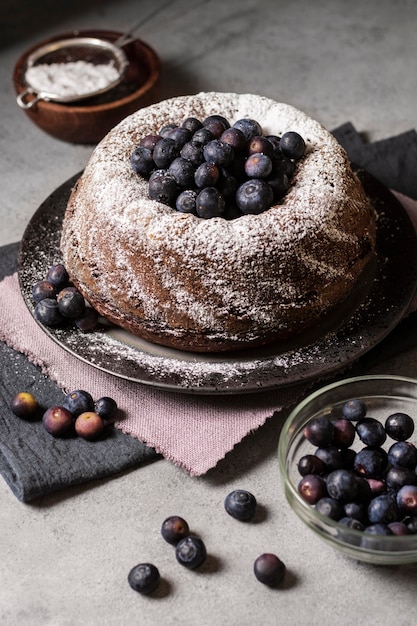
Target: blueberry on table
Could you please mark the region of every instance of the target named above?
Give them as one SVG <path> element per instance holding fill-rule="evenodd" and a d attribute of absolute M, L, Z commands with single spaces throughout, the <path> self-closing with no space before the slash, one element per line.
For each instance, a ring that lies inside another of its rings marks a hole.
<path fill-rule="evenodd" d="M 253 518 L 256 512 L 257 505 L 257 501 L 254 495 L 249 491 L 241 489 L 237 489 L 227 495 L 224 502 L 224 506 L 227 513 L 231 516 L 241 521 L 247 521 Z"/>
<path fill-rule="evenodd" d="M 131 569 L 128 575 L 128 583 L 132 589 L 142 594 L 150 594 L 156 589 L 160 581 L 160 576 L 158 568 L 150 563 L 140 563 Z"/>
<path fill-rule="evenodd" d="M 54 285 L 59 289 L 65 286 L 69 281 L 69 276 L 67 270 L 63 264 L 57 264 L 50 267 L 47 272 L 46 276 L 46 280 L 50 282 Z"/>
<path fill-rule="evenodd" d="M 94 411 L 103 419 L 107 421 L 113 420 L 116 416 L 118 407 L 116 401 L 112 398 L 107 396 L 103 396 L 94 402 Z"/>
<path fill-rule="evenodd" d="M 177 545 L 180 540 L 189 535 L 189 526 L 185 519 L 179 516 L 174 515 L 166 518 L 162 524 L 161 529 L 161 534 L 165 541 L 172 545 Z"/>
<path fill-rule="evenodd" d="M 47 298 L 52 299 L 56 298 L 58 291 L 57 286 L 48 280 L 42 280 L 35 283 L 32 288 L 32 298 L 35 303 L 38 303 L 43 300 Z"/>
<path fill-rule="evenodd" d="M 38 414 L 39 405 L 34 395 L 29 392 L 18 392 L 12 399 L 10 405 L 11 410 L 17 417 L 28 420 L 31 420 L 36 418 Z"/>
<path fill-rule="evenodd" d="M 271 207 L 273 200 L 273 191 L 270 185 L 263 179 L 251 179 L 241 184 L 236 193 L 236 203 L 240 210 L 245 214 L 259 214 Z"/>
<path fill-rule="evenodd" d="M 75 430 L 78 436 L 90 441 L 98 439 L 104 431 L 105 426 L 104 419 L 93 411 L 88 411 L 80 414 L 75 421 Z"/>
<path fill-rule="evenodd" d="M 417 466 L 417 449 L 415 445 L 408 441 L 398 441 L 391 446 L 388 451 L 388 460 L 391 465 L 398 467 L 402 467 L 412 469 Z"/>
<path fill-rule="evenodd" d="M 206 559 L 207 554 L 204 542 L 198 537 L 192 535 L 188 535 L 179 541 L 176 546 L 175 552 L 177 561 L 186 568 L 191 569 L 195 569 L 203 564 Z"/>
<path fill-rule="evenodd" d="M 286 571 L 286 566 L 275 554 L 269 553 L 264 553 L 257 557 L 254 563 L 254 575 L 258 581 L 268 586 L 273 587 L 279 584 L 284 578 Z"/>
<path fill-rule="evenodd" d="M 414 431 L 415 426 L 414 424 L 414 420 L 407 414 L 399 412 L 391 415 L 386 419 L 385 426 L 385 430 L 389 437 L 395 440 L 400 441 L 404 441 L 410 438 Z"/>
<path fill-rule="evenodd" d="M 49 327 L 58 327 L 64 325 L 65 319 L 60 312 L 57 300 L 52 298 L 45 298 L 40 301 L 36 306 L 34 312 L 35 319 L 36 319 L 41 323 Z"/>
<path fill-rule="evenodd" d="M 298 160 L 303 156 L 306 148 L 304 140 L 300 134 L 294 131 L 290 131 L 285 133 L 281 136 L 280 144 L 281 150 L 285 156 L 291 159 Z"/>
<path fill-rule="evenodd" d="M 83 390 L 74 390 L 67 394 L 63 401 L 63 405 L 75 418 L 82 413 L 92 411 L 94 410 L 94 401 L 91 395 L 87 391 Z"/>
<path fill-rule="evenodd" d="M 354 421 L 358 421 L 366 416 L 367 408 L 365 403 L 357 399 L 353 399 L 348 401 L 343 405 L 342 410 L 343 416 L 347 419 Z"/>
<path fill-rule="evenodd" d="M 73 427 L 73 416 L 64 406 L 52 406 L 47 409 L 43 415 L 42 422 L 44 427 L 47 432 L 55 437 L 61 437 L 66 435 Z"/>
<path fill-rule="evenodd" d="M 366 446 L 379 447 L 383 445 L 387 437 L 383 424 L 376 419 L 371 417 L 367 417 L 360 419 L 356 425 L 356 431 L 360 439 Z"/>
<path fill-rule="evenodd" d="M 319 446 L 323 447 L 331 444 L 333 440 L 335 427 L 332 422 L 325 417 L 318 417 L 310 420 L 305 426 L 303 430 L 304 437 L 313 445 L 319 447 Z"/>

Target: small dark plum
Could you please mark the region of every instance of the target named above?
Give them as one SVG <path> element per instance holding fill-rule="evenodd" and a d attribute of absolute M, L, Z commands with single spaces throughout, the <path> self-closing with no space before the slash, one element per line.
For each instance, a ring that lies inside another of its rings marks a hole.
<path fill-rule="evenodd" d="M 188 129 L 194 134 L 197 130 L 201 129 L 203 125 L 201 121 L 197 118 L 192 116 L 185 118 L 182 123 L 181 126 Z"/>
<path fill-rule="evenodd" d="M 313 445 L 319 447 L 324 447 L 332 444 L 334 435 L 335 428 L 332 422 L 325 417 L 317 417 L 310 420 L 305 426 L 303 430 L 304 437 Z"/>
<path fill-rule="evenodd" d="M 200 567 L 204 562 L 206 560 L 207 554 L 206 548 L 204 542 L 198 537 L 192 535 L 188 535 L 180 540 L 177 544 L 175 550 L 176 559 L 180 564 L 189 569 L 194 569 Z"/>
<path fill-rule="evenodd" d="M 400 441 L 405 441 L 410 438 L 414 431 L 415 426 L 414 424 L 414 420 L 407 414 L 399 412 L 391 415 L 386 419 L 385 424 L 385 430 L 388 436 L 395 440 Z"/>
<path fill-rule="evenodd" d="M 333 444 L 338 447 L 343 448 L 349 448 L 353 443 L 355 438 L 356 432 L 353 423 L 345 418 L 338 418 L 330 420 L 334 428 L 333 440 Z"/>
<path fill-rule="evenodd" d="M 368 517 L 371 524 L 381 523 L 386 524 L 399 520 L 399 509 L 395 497 L 390 494 L 383 494 L 372 499 L 368 507 Z"/>
<path fill-rule="evenodd" d="M 142 145 L 138 145 L 133 151 L 130 157 L 130 161 L 133 171 L 137 174 L 146 178 L 148 178 L 152 172 L 156 168 L 155 163 L 153 159 L 153 151 L 149 148 Z"/>
<path fill-rule="evenodd" d="M 196 214 L 196 204 L 198 193 L 193 189 L 184 189 L 178 196 L 176 200 L 176 208 L 179 212 Z"/>
<path fill-rule="evenodd" d="M 408 441 L 397 441 L 388 449 L 388 460 L 391 465 L 398 467 L 413 469 L 417 466 L 417 449 L 415 445 Z"/>
<path fill-rule="evenodd" d="M 270 587 L 274 587 L 280 583 L 284 579 L 286 572 L 286 566 L 274 553 L 264 553 L 259 555 L 254 562 L 254 575 L 258 581 Z"/>
<path fill-rule="evenodd" d="M 376 448 L 366 447 L 357 452 L 354 463 L 354 469 L 357 474 L 366 478 L 373 478 L 379 479 L 384 473 L 388 464 L 388 459 L 386 451 L 382 448 Z"/>
<path fill-rule="evenodd" d="M 240 210 L 245 214 L 259 214 L 271 207 L 273 200 L 273 191 L 270 185 L 263 179 L 251 179 L 241 184 L 236 193 L 236 202 Z"/>
<path fill-rule="evenodd" d="M 75 326 L 81 331 L 84 332 L 90 332 L 94 330 L 98 327 L 98 314 L 91 306 L 86 306 L 84 311 L 82 315 L 74 319 Z"/>
<path fill-rule="evenodd" d="M 149 180 L 148 191 L 149 197 L 152 199 L 172 207 L 174 207 L 179 191 L 178 185 L 173 177 L 168 171 L 161 169 L 152 172 Z"/>
<path fill-rule="evenodd" d="M 48 280 L 42 280 L 35 283 L 32 288 L 32 298 L 36 304 L 47 298 L 52 299 L 56 298 L 58 290 L 57 286 Z"/>
<path fill-rule="evenodd" d="M 203 145 L 199 142 L 193 140 L 186 143 L 181 150 L 180 156 L 191 163 L 197 168 L 200 164 L 204 162 Z"/>
<path fill-rule="evenodd" d="M 343 405 L 342 410 L 343 416 L 347 419 L 354 421 L 358 421 L 366 416 L 367 408 L 365 403 L 357 399 L 353 399 L 348 401 Z"/>
<path fill-rule="evenodd" d="M 326 470 L 326 466 L 323 460 L 315 455 L 310 454 L 306 454 L 299 459 L 297 466 L 299 472 L 301 476 L 305 476 L 308 474 L 324 474 Z"/>
<path fill-rule="evenodd" d="M 198 216 L 207 219 L 222 216 L 225 210 L 225 200 L 221 193 L 214 187 L 206 187 L 199 192 L 196 201 L 196 210 Z"/>
<path fill-rule="evenodd" d="M 316 448 L 315 452 L 315 456 L 321 459 L 325 465 L 326 472 L 329 472 L 343 468 L 345 464 L 345 450 L 338 448 L 334 446 L 330 446 L 326 447 L 322 447 Z"/>
<path fill-rule="evenodd" d="M 233 124 L 233 128 L 237 128 L 244 134 L 247 141 L 251 139 L 256 136 L 262 136 L 263 134 L 261 125 L 255 120 L 248 118 L 243 118 L 238 120 Z"/>
<path fill-rule="evenodd" d="M 243 521 L 251 520 L 255 515 L 257 507 L 257 501 L 254 495 L 249 491 L 241 489 L 237 489 L 227 495 L 224 502 L 224 506 L 227 513 L 234 518 Z"/>
<path fill-rule="evenodd" d="M 356 425 L 356 431 L 360 439 L 366 446 L 379 447 L 383 445 L 386 439 L 386 433 L 383 424 L 376 419 L 371 417 L 366 417 L 359 420 Z"/>
<path fill-rule="evenodd" d="M 196 169 L 194 178 L 196 186 L 202 189 L 208 187 L 213 187 L 216 185 L 220 175 L 220 171 L 217 165 L 213 163 L 204 162 Z"/>
<path fill-rule="evenodd" d="M 195 166 L 189 161 L 181 157 L 178 157 L 173 160 L 168 169 L 169 174 L 171 174 L 174 179 L 179 186 L 183 188 L 195 187 L 194 177 L 195 171 Z"/>
<path fill-rule="evenodd" d="M 241 153 L 246 151 L 246 147 L 247 143 L 245 136 L 239 129 L 235 128 L 229 128 L 224 131 L 220 138 L 222 142 L 229 144 L 233 149 L 235 153 Z"/>
<path fill-rule="evenodd" d="M 190 530 L 187 521 L 183 518 L 177 515 L 173 515 L 165 519 L 161 527 L 161 534 L 165 541 L 172 545 L 177 545 L 179 541 L 190 534 Z"/>
<path fill-rule="evenodd" d="M 60 263 L 52 266 L 48 269 L 46 276 L 46 280 L 50 282 L 54 285 L 59 289 L 63 288 L 69 281 L 69 276 L 67 271 L 64 265 Z"/>
<path fill-rule="evenodd" d="M 63 317 L 73 319 L 78 318 L 82 316 L 84 312 L 86 307 L 84 298 L 79 291 L 72 291 L 68 290 L 64 293 L 60 292 L 60 295 L 58 299 L 58 307 L 59 311 Z"/>
<path fill-rule="evenodd" d="M 326 486 L 326 482 L 324 478 L 316 474 L 310 474 L 305 476 L 299 481 L 298 486 L 298 491 L 301 496 L 304 500 L 310 504 L 315 504 L 322 498 L 328 495 Z"/>
<path fill-rule="evenodd" d="M 417 515 L 417 485 L 406 485 L 401 487 L 397 493 L 396 498 L 399 509 L 404 513 L 411 516 Z"/>
<path fill-rule="evenodd" d="M 65 397 L 63 402 L 63 406 L 70 411 L 73 416 L 76 417 L 82 413 L 94 411 L 94 401 L 91 395 L 87 391 L 83 390 L 74 390 L 69 393 Z"/>
<path fill-rule="evenodd" d="M 90 441 L 98 439 L 104 431 L 105 425 L 103 418 L 94 411 L 90 411 L 79 414 L 75 421 L 75 430 L 78 436 Z"/>
<path fill-rule="evenodd" d="M 343 469 L 338 469 L 331 472 L 327 477 L 327 489 L 329 496 L 341 502 L 345 503 L 354 500 L 358 494 L 358 483 L 356 477 L 353 472 Z"/>
<path fill-rule="evenodd" d="M 103 396 L 94 402 L 94 412 L 98 414 L 103 420 L 108 421 L 114 420 L 117 414 L 118 407 L 116 401 L 112 398 L 107 396 Z"/>
<path fill-rule="evenodd" d="M 291 159 L 298 160 L 304 155 L 306 147 L 303 137 L 298 133 L 294 131 L 288 131 L 281 136 L 280 145 L 282 151 L 284 155 Z"/>
<path fill-rule="evenodd" d="M 246 161 L 245 166 L 245 172 L 249 178 L 255 178 L 264 179 L 268 177 L 271 173 L 272 169 L 272 162 L 270 158 L 266 155 L 262 153 L 254 153 L 249 156 Z"/>
<path fill-rule="evenodd" d="M 336 521 L 343 517 L 345 513 L 343 506 L 339 501 L 331 497 L 323 497 L 316 503 L 315 508 L 318 512 L 327 517 Z"/>
<path fill-rule="evenodd" d="M 131 569 L 128 575 L 128 583 L 133 590 L 146 595 L 152 593 L 158 586 L 160 582 L 160 576 L 158 568 L 150 563 L 140 563 Z"/>
<path fill-rule="evenodd" d="M 272 144 L 266 137 L 260 136 L 255 136 L 247 142 L 247 151 L 248 155 L 256 154 L 257 153 L 261 153 L 267 156 L 272 159 L 274 155 L 274 149 Z"/>
<path fill-rule="evenodd" d="M 11 399 L 10 407 L 13 413 L 18 417 L 26 420 L 30 420 L 37 419 L 39 407 L 38 402 L 33 394 L 29 392 L 19 392 Z"/>
<path fill-rule="evenodd" d="M 69 433 L 73 428 L 73 416 L 64 406 L 52 406 L 45 411 L 42 418 L 42 422 L 44 427 L 47 432 L 55 437 L 62 437 Z"/>
<path fill-rule="evenodd" d="M 65 319 L 60 312 L 58 303 L 56 299 L 46 298 L 37 303 L 35 308 L 34 313 L 35 318 L 41 323 L 49 327 L 58 327 L 64 325 L 66 320 Z"/>
<path fill-rule="evenodd" d="M 179 154 L 180 150 L 178 146 L 174 140 L 168 137 L 164 137 L 157 142 L 154 148 L 153 153 L 153 160 L 155 164 L 158 169 L 164 169 L 168 168 L 170 164 Z"/>

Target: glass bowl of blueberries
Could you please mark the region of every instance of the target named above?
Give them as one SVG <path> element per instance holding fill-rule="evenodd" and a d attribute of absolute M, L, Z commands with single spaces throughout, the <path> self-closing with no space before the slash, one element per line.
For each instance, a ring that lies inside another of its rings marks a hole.
<path fill-rule="evenodd" d="M 283 427 L 278 447 L 279 467 L 287 501 L 302 521 L 323 540 L 349 557 L 373 564 L 394 565 L 417 562 L 417 428 L 417 380 L 400 377 L 375 375 L 345 379 L 321 388 L 304 399 L 289 415 Z"/>

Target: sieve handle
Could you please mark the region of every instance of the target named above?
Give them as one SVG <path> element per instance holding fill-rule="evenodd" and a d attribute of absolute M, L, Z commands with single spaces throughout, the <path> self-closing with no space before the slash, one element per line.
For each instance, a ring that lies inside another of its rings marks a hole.
<path fill-rule="evenodd" d="M 17 96 L 17 102 L 19 106 L 23 109 L 31 109 L 39 101 L 43 99 L 40 95 L 38 95 L 32 90 L 27 88 L 19 94 Z M 25 99 L 31 95 L 36 97 L 30 100 Z"/>

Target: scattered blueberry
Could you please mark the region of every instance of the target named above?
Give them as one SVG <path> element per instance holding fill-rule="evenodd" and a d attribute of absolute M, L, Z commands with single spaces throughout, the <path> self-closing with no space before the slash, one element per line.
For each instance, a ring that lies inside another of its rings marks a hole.
<path fill-rule="evenodd" d="M 206 559 L 207 554 L 204 542 L 198 537 L 192 535 L 188 535 L 179 541 L 176 546 L 175 552 L 177 561 L 186 568 L 193 569 L 200 567 Z"/>
<path fill-rule="evenodd" d="M 273 587 L 279 584 L 284 578 L 286 571 L 286 566 L 275 554 L 269 553 L 264 553 L 257 557 L 254 563 L 254 575 L 258 581 L 268 586 Z"/>
<path fill-rule="evenodd" d="M 39 408 L 38 403 L 35 397 L 32 393 L 28 392 L 18 392 L 12 399 L 10 405 L 11 411 L 18 417 L 27 420 L 32 420 L 37 417 Z"/>
<path fill-rule="evenodd" d="M 165 519 L 161 527 L 161 535 L 169 544 L 173 545 L 177 545 L 180 540 L 189 535 L 189 526 L 185 519 L 179 516 L 171 516 Z"/>
<path fill-rule="evenodd" d="M 116 401 L 112 398 L 107 396 L 103 396 L 94 402 L 94 411 L 104 420 L 108 421 L 112 420 L 116 417 L 118 408 Z"/>
<path fill-rule="evenodd" d="M 74 390 L 67 394 L 63 401 L 63 405 L 75 418 L 82 413 L 87 412 L 94 411 L 94 401 L 91 395 L 87 391 L 83 390 Z"/>
<path fill-rule="evenodd" d="M 98 325 L 98 314 L 91 306 L 86 306 L 82 315 L 76 318 L 74 321 L 75 324 L 78 329 L 83 332 L 90 332 L 96 329 Z"/>
<path fill-rule="evenodd" d="M 104 420 L 95 411 L 86 411 L 77 416 L 74 425 L 76 434 L 85 439 L 91 441 L 98 439 L 104 431 L 105 425 Z"/>
<path fill-rule="evenodd" d="M 63 406 L 52 406 L 47 409 L 43 415 L 42 422 L 44 427 L 47 432 L 55 437 L 61 437 L 67 434 L 73 427 L 73 414 Z"/>
<path fill-rule="evenodd" d="M 256 513 L 257 503 L 255 496 L 247 490 L 239 489 L 233 491 L 226 496 L 224 503 L 225 511 L 231 516 L 241 521 L 246 521 L 252 519 Z"/>
<path fill-rule="evenodd" d="M 150 563 L 141 563 L 131 569 L 128 575 L 128 583 L 132 589 L 142 594 L 150 594 L 156 589 L 160 581 L 160 576 L 158 568 Z"/>

